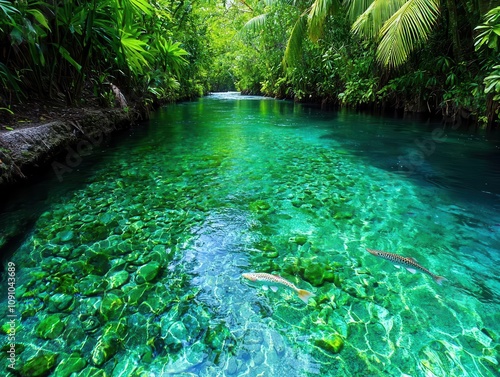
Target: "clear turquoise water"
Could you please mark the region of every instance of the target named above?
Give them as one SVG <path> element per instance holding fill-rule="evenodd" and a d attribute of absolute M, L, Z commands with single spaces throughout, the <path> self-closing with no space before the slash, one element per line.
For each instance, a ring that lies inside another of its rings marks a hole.
<path fill-rule="evenodd" d="M 81 165 L 60 182 L 49 178 L 11 200 L 0 217 L 2 237 L 16 224 L 25 224 L 26 232 L 15 242 L 5 243 L 1 254 L 16 265 L 16 367 L 23 375 L 80 376 L 500 376 L 500 280 L 497 273 L 500 259 L 500 177 L 498 139 L 477 132 L 445 129 L 446 137 L 431 148 L 432 132 L 443 126 L 346 112 L 323 112 L 314 108 L 270 99 L 223 94 L 171 106 L 158 112 L 148 125 L 134 130 L 121 141 L 84 157 Z M 265 290 L 242 279 L 241 274 L 249 271 L 275 273 L 316 294 L 306 306 L 290 289 Z M 412 274 L 366 252 L 366 247 L 413 257 L 433 273 L 449 279 L 440 286 L 424 273 Z M 2 290 L 2 344 L 7 344 L 7 281 Z M 7 369 L 7 346 L 3 347 L 1 368 Z M 416 154 L 423 139 L 425 148 L 427 155 Z M 414 166 L 405 165 L 406 158 L 413 155 Z"/>

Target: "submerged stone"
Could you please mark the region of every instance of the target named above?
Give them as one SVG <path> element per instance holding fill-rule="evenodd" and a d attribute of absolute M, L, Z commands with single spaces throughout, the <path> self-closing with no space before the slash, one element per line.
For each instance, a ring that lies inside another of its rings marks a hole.
<path fill-rule="evenodd" d="M 81 371 L 87 365 L 87 361 L 78 353 L 73 353 L 68 357 L 63 359 L 56 368 L 53 377 L 69 377 L 73 373 L 77 373 Z"/>
<path fill-rule="evenodd" d="M 21 376 L 26 377 L 30 377 L 47 376 L 52 368 L 56 365 L 57 354 L 44 352 L 37 355 L 29 359 L 20 366 L 19 372 Z"/>
<path fill-rule="evenodd" d="M 188 332 L 183 322 L 179 321 L 173 323 L 168 330 L 165 339 L 165 343 L 169 348 L 173 352 L 178 352 L 183 347 L 183 343 L 187 341 Z"/>
<path fill-rule="evenodd" d="M 63 242 L 67 242 L 71 241 L 74 237 L 74 232 L 71 230 L 66 230 L 58 233 L 58 235 L 59 239 Z"/>
<path fill-rule="evenodd" d="M 152 281 L 158 274 L 159 273 L 160 265 L 159 263 L 154 261 L 142 266 L 137 269 L 136 273 L 136 277 L 135 279 L 138 284 L 143 284 L 143 283 Z"/>
<path fill-rule="evenodd" d="M 124 309 L 124 303 L 122 299 L 116 295 L 112 293 L 107 293 L 104 297 L 101 303 L 100 309 L 100 313 L 104 320 L 115 319 L 120 317 Z"/>
<path fill-rule="evenodd" d="M 63 331 L 65 327 L 64 323 L 58 315 L 50 315 L 42 320 L 36 327 L 36 332 L 39 337 L 43 339 L 54 339 L 60 335 Z"/>
<path fill-rule="evenodd" d="M 302 235 L 297 236 L 291 237 L 290 237 L 289 241 L 293 243 L 295 243 L 301 246 L 305 244 L 307 241 L 307 237 Z"/>
<path fill-rule="evenodd" d="M 250 204 L 250 210 L 254 212 L 264 211 L 269 210 L 271 206 L 270 205 L 269 203 L 263 200 L 257 200 L 251 203 Z"/>
<path fill-rule="evenodd" d="M 78 375 L 78 377 L 108 377 L 108 376 L 104 370 L 92 366 L 88 366 L 88 367 L 82 370 Z"/>
<path fill-rule="evenodd" d="M 127 282 L 129 278 L 129 274 L 127 271 L 123 270 L 122 271 L 118 271 L 113 273 L 108 276 L 108 286 L 111 290 L 112 289 L 120 287 Z"/>
<path fill-rule="evenodd" d="M 350 219 L 354 216 L 352 212 L 348 211 L 338 211 L 340 212 L 336 212 L 333 217 L 335 219 L 343 220 L 344 219 Z"/>
<path fill-rule="evenodd" d="M 115 355 L 118 349 L 120 341 L 117 335 L 113 334 L 107 334 L 100 337 L 97 342 L 92 352 L 91 359 L 92 363 L 97 366 L 100 366 L 110 359 L 111 357 Z"/>
<path fill-rule="evenodd" d="M 118 362 L 113 370 L 111 377 L 126 377 L 135 375 L 137 374 L 133 374 L 136 369 L 137 369 L 137 361 L 135 357 L 135 355 L 130 355 L 130 356 Z"/>
<path fill-rule="evenodd" d="M 341 336 L 337 335 L 333 335 L 328 337 L 315 340 L 314 344 L 320 348 L 332 354 L 336 354 L 338 353 L 343 349 L 344 345 L 344 341 Z"/>
<path fill-rule="evenodd" d="M 78 291 L 84 295 L 90 296 L 98 294 L 104 292 L 107 287 L 108 283 L 100 276 L 94 275 L 88 275 L 81 280 L 77 285 Z"/>
<path fill-rule="evenodd" d="M 318 263 L 309 263 L 305 268 L 303 275 L 304 275 L 304 279 L 306 280 L 314 286 L 318 287 L 322 285 L 324 280 L 323 273 L 324 275 L 324 270 L 322 265 Z"/>
<path fill-rule="evenodd" d="M 49 297 L 48 311 L 53 312 L 63 311 L 66 309 L 72 304 L 73 300 L 73 296 L 71 295 L 66 294 L 62 293 L 57 293 Z"/>

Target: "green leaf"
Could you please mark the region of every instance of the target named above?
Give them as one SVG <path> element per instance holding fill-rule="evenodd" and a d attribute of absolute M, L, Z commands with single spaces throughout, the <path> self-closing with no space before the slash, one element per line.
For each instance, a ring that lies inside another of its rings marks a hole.
<path fill-rule="evenodd" d="M 81 65 L 72 58 L 70 54 L 64 47 L 60 46 L 58 46 L 58 49 L 59 52 L 64 59 L 69 62 L 72 66 L 76 68 L 78 72 L 80 72 L 82 67 L 81 66 Z M 58 45 L 54 44 L 55 45 L 57 46 Z"/>
<path fill-rule="evenodd" d="M 132 7 L 136 12 L 141 13 L 141 12 L 149 16 L 152 14 L 153 9 L 152 7 L 147 0 L 127 0 L 127 1 Z"/>
<path fill-rule="evenodd" d="M 384 25 L 380 31 L 381 40 L 377 52 L 377 59 L 382 65 L 390 67 L 398 67 L 405 63 L 411 52 L 428 38 L 439 15 L 439 0 L 408 0 Z"/>
<path fill-rule="evenodd" d="M 48 30 L 50 30 L 47 19 L 46 18 L 38 9 L 30 9 L 26 12 L 32 15 L 42 26 Z"/>
<path fill-rule="evenodd" d="M 284 61 L 285 65 L 294 66 L 296 62 L 300 60 L 300 55 L 302 48 L 303 41 L 305 37 L 307 24 L 308 20 L 307 14 L 303 13 L 296 22 L 293 28 L 290 36 L 287 42 L 284 57 Z"/>
<path fill-rule="evenodd" d="M 311 7 L 308 15 L 309 31 L 309 36 L 312 41 L 315 42 L 323 35 L 323 31 L 324 25 L 328 16 L 335 13 L 339 11 L 340 7 L 340 4 L 338 0 L 315 0 Z"/>

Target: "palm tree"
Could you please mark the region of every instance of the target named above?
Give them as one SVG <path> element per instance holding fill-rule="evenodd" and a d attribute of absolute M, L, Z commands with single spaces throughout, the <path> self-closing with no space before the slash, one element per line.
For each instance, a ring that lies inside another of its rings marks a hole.
<path fill-rule="evenodd" d="M 385 67 L 392 68 L 400 66 L 406 62 L 412 51 L 428 39 L 439 16 L 440 0 L 343 0 L 315 0 L 311 5 L 302 11 L 293 28 L 285 52 L 285 63 L 293 64 L 294 59 L 300 54 L 302 43 L 307 34 L 314 43 L 321 37 L 327 20 L 330 15 L 339 15 L 343 10 L 352 21 L 352 32 L 363 37 L 372 38 L 378 41 L 377 59 Z M 247 23 L 246 28 L 256 28 L 264 26 L 266 18 L 265 14 L 256 17 Z"/>

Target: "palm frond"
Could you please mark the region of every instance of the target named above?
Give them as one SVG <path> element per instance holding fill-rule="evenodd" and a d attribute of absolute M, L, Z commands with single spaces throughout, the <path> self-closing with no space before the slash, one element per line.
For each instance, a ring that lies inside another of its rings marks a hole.
<path fill-rule="evenodd" d="M 374 1 L 375 0 L 346 0 L 345 2 L 345 6 L 347 10 L 347 14 L 349 18 L 349 20 L 353 22 L 359 18 L 370 6 Z"/>
<path fill-rule="evenodd" d="M 328 16 L 336 12 L 340 9 L 340 4 L 339 0 L 315 0 L 311 7 L 309 11 L 308 17 L 309 29 L 309 36 L 312 41 L 315 42 L 323 35 L 324 26 Z"/>
<path fill-rule="evenodd" d="M 355 34 L 362 35 L 368 38 L 373 38 L 378 35 L 385 22 L 405 4 L 406 0 L 371 0 L 371 4 L 356 18 L 351 28 L 352 32 Z M 362 9 L 361 5 L 349 10 L 351 18 L 357 12 Z M 359 0 L 360 3 L 366 3 L 367 0 Z M 359 1 L 353 0 L 351 4 L 357 3 Z"/>
<path fill-rule="evenodd" d="M 268 17 L 268 13 L 264 13 L 254 17 L 245 23 L 245 24 L 240 31 L 241 32 L 253 32 L 257 33 L 265 29 L 265 27 Z"/>
<path fill-rule="evenodd" d="M 298 19 L 295 24 L 289 37 L 285 51 L 284 58 L 283 62 L 285 66 L 287 65 L 292 66 L 300 59 L 300 55 L 302 51 L 302 47 L 306 34 L 308 19 L 307 13 L 303 13 Z"/>
<path fill-rule="evenodd" d="M 408 0 L 393 16 L 388 19 L 380 31 L 381 40 L 377 52 L 377 59 L 382 65 L 390 67 L 397 67 L 403 64 L 407 59 L 409 55 L 415 48 L 426 40 L 430 34 L 439 14 L 439 0 Z"/>

